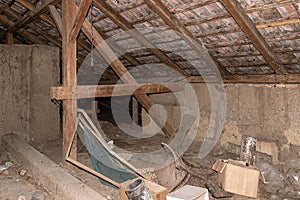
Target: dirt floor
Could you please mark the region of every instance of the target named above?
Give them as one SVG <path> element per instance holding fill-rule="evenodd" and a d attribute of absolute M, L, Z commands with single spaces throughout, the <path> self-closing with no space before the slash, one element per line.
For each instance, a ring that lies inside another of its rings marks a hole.
<path fill-rule="evenodd" d="M 186 166 L 191 175 L 191 176 L 186 184 L 208 188 L 210 193 L 210 199 L 239 200 L 253 199 L 254 198 L 249 198 L 224 192 L 218 185 L 218 174 L 211 169 L 212 166 L 217 159 L 238 159 L 239 155 L 226 152 L 219 149 L 214 150 L 204 159 L 198 159 L 198 152 L 202 142 L 195 141 L 186 152 L 183 157 Z M 101 122 L 101 126 L 109 138 L 114 141 L 114 144 L 125 149 L 139 152 L 142 151 L 149 151 L 161 147 L 161 142 L 167 139 L 163 136 L 158 136 L 150 139 L 136 140 L 126 135 L 112 124 L 108 122 Z M 81 181 L 89 186 L 93 189 L 109 199 L 118 200 L 120 199 L 118 190 L 101 184 L 98 178 L 82 170 L 68 171 L 71 174 Z M 57 163 L 62 163 L 61 146 L 62 142 L 60 139 L 55 141 L 50 141 L 46 144 L 35 144 L 35 147 L 41 152 Z M 277 193 L 273 191 L 266 191 L 265 186 L 262 182 L 260 182 L 258 196 L 256 199 L 264 200 L 275 199 L 281 200 L 286 199 L 284 200 L 300 199 L 295 197 L 287 191 L 282 191 Z M 88 166 L 92 167 L 91 161 L 87 152 L 79 141 L 78 148 L 79 151 L 78 156 L 78 160 Z M 17 177 L 19 173 L 15 173 Z M 283 189 L 288 190 L 288 187 Z"/>
<path fill-rule="evenodd" d="M 53 199 L 46 189 L 41 186 L 31 175 L 28 171 L 24 169 L 19 165 L 13 162 L 9 155 L 3 150 L 0 145 L 0 166 L 5 165 L 6 162 L 10 162 L 14 165 L 5 170 L 0 170 L 0 199 L 3 200 L 53 200 Z"/>

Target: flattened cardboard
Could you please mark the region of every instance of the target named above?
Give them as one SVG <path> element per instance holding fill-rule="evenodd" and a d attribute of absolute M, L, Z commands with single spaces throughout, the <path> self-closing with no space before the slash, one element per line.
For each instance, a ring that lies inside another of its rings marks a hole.
<path fill-rule="evenodd" d="M 223 173 L 223 171 L 225 168 L 228 162 L 227 160 L 223 160 L 219 159 L 221 160 L 217 160 L 214 164 L 212 168 L 214 170 L 220 173 Z"/>
<path fill-rule="evenodd" d="M 246 166 L 245 162 L 241 161 L 229 160 L 219 160 L 213 165 L 212 169 L 220 173 L 219 176 L 219 180 L 222 187 L 225 191 L 245 196 L 252 197 L 256 198 L 257 194 L 260 171 L 254 166 Z"/>
<path fill-rule="evenodd" d="M 185 186 L 167 195 L 167 196 L 166 200 L 209 200 L 209 196 L 208 191 L 206 188 L 202 188 L 194 186 L 189 185 L 185 185 Z"/>

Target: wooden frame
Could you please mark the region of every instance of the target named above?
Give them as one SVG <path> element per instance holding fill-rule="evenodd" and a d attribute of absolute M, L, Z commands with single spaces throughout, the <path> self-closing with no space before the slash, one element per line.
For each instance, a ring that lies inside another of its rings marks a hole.
<path fill-rule="evenodd" d="M 184 85 L 177 83 L 152 84 L 140 85 L 128 71 L 112 50 L 106 43 L 104 39 L 91 23 L 85 16 L 92 1 L 82 1 L 79 7 L 76 4 L 76 0 L 62 1 L 62 18 L 59 14 L 54 6 L 49 5 L 49 10 L 62 36 L 63 40 L 62 48 L 63 48 L 63 87 L 53 87 L 51 90 L 52 98 L 63 100 L 63 155 L 69 154 L 68 161 L 76 161 L 77 153 L 76 145 L 72 145 L 72 149 L 68 149 L 70 143 L 76 143 L 76 141 L 71 141 L 73 137 L 72 135 L 75 131 L 76 113 L 77 106 L 76 99 L 94 97 L 96 96 L 101 97 L 113 95 L 114 88 L 118 91 L 114 95 L 129 95 L 129 89 L 133 89 L 134 95 L 141 104 L 147 111 L 152 107 L 153 103 L 146 94 L 147 93 L 165 92 L 182 90 Z M 80 28 L 83 32 L 110 65 L 123 82 L 129 85 L 121 85 L 113 86 L 109 85 L 95 86 L 76 86 L 76 47 L 77 43 L 76 39 Z M 162 129 L 165 134 L 171 137 L 175 134 L 175 130 L 167 123 L 161 124 L 162 121 L 158 110 L 153 110 L 150 115 L 153 119 Z M 137 60 L 129 58 L 132 63 L 138 65 Z M 146 39 L 142 38 L 141 40 L 145 43 Z"/>
<path fill-rule="evenodd" d="M 161 93 L 175 91 L 180 91 L 184 90 L 184 84 L 180 83 L 168 83 L 162 84 L 149 83 L 145 84 L 132 84 L 112 85 L 108 85 L 86 86 L 62 87 L 51 87 L 50 92 L 51 99 L 61 100 L 74 99 L 86 98 L 101 97 L 122 96 L 131 95 L 138 95 L 150 93 Z"/>
<path fill-rule="evenodd" d="M 74 145 L 75 144 L 77 143 L 76 137 L 77 135 L 76 133 L 77 127 L 72 134 L 71 141 L 67 149 L 65 160 L 78 167 L 86 171 L 119 188 L 120 188 L 121 184 L 111 179 L 83 164 L 79 162 L 75 159 L 70 156 Z M 78 114 L 79 112 L 76 122 L 76 127 L 79 125 L 79 122 L 85 124 L 88 129 L 93 133 L 94 137 L 98 139 L 102 144 L 106 145 L 105 141 L 100 137 L 100 134 L 97 129 L 94 125 L 92 121 L 91 122 L 84 110 L 78 109 Z M 112 156 L 118 159 L 121 163 L 125 165 L 142 178 L 148 178 L 143 175 L 133 166 L 125 160 L 112 151 L 110 151 L 111 156 Z M 86 117 L 85 118 L 84 120 L 82 116 Z M 106 147 L 107 150 L 110 147 Z"/>
<path fill-rule="evenodd" d="M 278 61 L 276 55 L 272 51 L 268 44 L 263 37 L 256 27 L 252 20 L 249 17 L 243 10 L 242 8 L 237 1 L 238 0 L 220 0 L 225 7 L 237 23 L 242 30 L 249 38 L 253 43 L 258 50 L 263 56 L 267 61 L 274 71 L 278 74 L 287 74 L 287 73 L 286 69 L 278 64 Z"/>

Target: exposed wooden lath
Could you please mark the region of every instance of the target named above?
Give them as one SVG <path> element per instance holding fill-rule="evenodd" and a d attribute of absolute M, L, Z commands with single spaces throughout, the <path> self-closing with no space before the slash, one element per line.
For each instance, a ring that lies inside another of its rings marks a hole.
<path fill-rule="evenodd" d="M 186 42 L 190 45 L 192 49 L 194 49 L 201 59 L 206 61 L 208 65 L 209 66 L 214 69 L 218 69 L 219 71 L 223 76 L 228 74 L 226 70 L 222 67 L 219 66 L 215 64 L 215 62 L 209 54 L 207 50 L 202 45 L 199 41 L 177 18 L 170 12 L 168 10 L 163 4 L 160 0 L 144 0 L 151 8 L 153 10 L 164 20 L 166 24 L 167 24 L 174 30 L 178 31 Z"/>
<path fill-rule="evenodd" d="M 248 20 L 254 24 L 271 53 L 265 53 L 258 44 L 249 39 L 240 26 L 233 21 L 230 15 L 218 0 L 195 1 L 189 4 L 178 0 L 170 1 L 161 0 L 161 4 L 166 7 L 165 13 L 171 13 L 180 23 L 182 28 L 186 29 L 191 33 L 190 38 L 201 40 L 220 68 L 236 75 L 242 74 L 247 75 L 251 74 L 255 75 L 273 73 L 271 69 L 278 67 L 277 73 L 285 73 L 279 70 L 284 69 L 289 73 L 300 73 L 299 60 L 299 10 L 300 2 L 296 0 L 274 1 L 258 1 L 238 0 L 243 8 L 241 12 L 248 16 Z M 16 29 L 13 40 L 17 43 L 34 43 L 61 46 L 60 29 L 56 24 L 47 10 L 47 4 L 53 2 L 49 0 L 39 3 L 37 7 L 27 0 L 11 0 L 1 2 L 0 10 L 3 11 L 0 20 L 0 27 L 6 31 Z M 111 12 L 121 16 L 131 27 L 162 24 L 162 17 L 154 12 L 142 0 L 135 0 L 126 4 L 119 5 L 110 0 L 105 0 L 104 4 L 110 7 Z M 112 23 L 101 10 L 97 9 L 99 1 L 95 1 L 94 7 L 96 15 L 93 22 L 98 32 L 106 39 L 112 35 L 120 32 L 122 27 L 117 22 Z M 148 50 L 141 54 L 133 52 L 134 57 L 128 52 L 120 59 L 129 67 L 146 64 L 152 60 L 156 62 L 154 54 Z M 195 74 L 192 69 L 184 59 L 170 58 L 170 53 L 177 54 L 185 51 L 180 48 L 170 51 L 162 52 L 170 59 L 169 66 L 177 66 L 181 73 Z M 87 54 L 91 51 L 92 45 L 85 37 L 78 36 L 78 58 L 82 61 Z M 180 44 L 180 40 L 170 38 L 166 40 L 152 41 L 154 46 L 171 46 L 172 42 Z M 129 51 L 121 45 L 119 40 L 110 45 L 115 51 L 119 49 L 123 52 Z M 151 73 L 144 71 L 138 76 L 151 77 Z M 52 8 L 60 8 L 59 1 L 54 1 Z M 6 41 L 7 34 L 2 32 L 2 42 Z M 147 38 L 153 33 L 150 32 L 142 35 Z M 116 79 L 114 74 L 108 74 L 109 78 Z M 165 22 L 170 26 L 173 21 Z M 83 6 L 85 13 L 88 7 Z M 22 23 L 21 29 L 17 30 Z M 61 8 L 58 13 L 60 16 Z M 163 29 L 167 27 L 165 24 Z"/>
<path fill-rule="evenodd" d="M 274 54 L 269 46 L 263 37 L 257 29 L 254 24 L 244 11 L 236 0 L 220 0 L 235 20 L 246 35 L 248 36 L 255 46 L 260 52 L 264 57 L 276 73 L 281 74 L 285 74 L 287 73 L 286 69 L 282 66 L 279 65 L 275 54 Z"/>
<path fill-rule="evenodd" d="M 95 6 L 101 9 L 101 11 L 107 15 L 110 19 L 120 26 L 123 30 L 128 31 L 129 34 L 147 48 L 151 50 L 154 55 L 158 58 L 164 63 L 178 71 L 182 73 L 183 75 L 188 76 L 188 74 L 179 66 L 175 63 L 159 49 L 157 48 L 143 36 L 140 32 L 136 30 L 134 26 L 126 21 L 123 17 L 111 9 L 105 2 L 106 1 L 97 1 L 95 0 Z"/>

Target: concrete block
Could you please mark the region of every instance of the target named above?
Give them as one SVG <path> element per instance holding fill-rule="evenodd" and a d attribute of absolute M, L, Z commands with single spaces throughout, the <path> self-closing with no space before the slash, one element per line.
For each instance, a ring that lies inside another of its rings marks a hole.
<path fill-rule="evenodd" d="M 39 182 L 51 192 L 55 199 L 64 200 L 107 200 L 107 199 L 71 175 L 64 169 L 60 167 L 55 163 L 28 144 L 22 139 L 16 135 L 11 134 L 9 135 L 5 135 L 2 139 L 2 144 L 5 148 L 15 160 L 28 170 Z"/>

